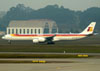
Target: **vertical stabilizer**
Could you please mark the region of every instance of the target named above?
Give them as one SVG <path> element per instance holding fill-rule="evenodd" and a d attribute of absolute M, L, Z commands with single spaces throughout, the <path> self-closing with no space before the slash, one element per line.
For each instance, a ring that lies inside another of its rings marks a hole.
<path fill-rule="evenodd" d="M 96 23 L 97 22 L 91 22 L 89 26 L 82 32 L 80 33 L 83 34 L 92 34 L 94 30 Z"/>

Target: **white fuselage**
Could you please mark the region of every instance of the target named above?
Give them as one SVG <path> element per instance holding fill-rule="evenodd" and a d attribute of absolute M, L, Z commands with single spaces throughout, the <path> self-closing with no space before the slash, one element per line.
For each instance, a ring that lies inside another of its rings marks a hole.
<path fill-rule="evenodd" d="M 51 37 L 55 34 L 30 34 L 32 35 L 28 34 L 8 34 L 10 35 L 6 35 L 2 37 L 3 39 L 10 40 L 31 40 L 38 39 L 40 41 L 45 41 L 46 36 L 47 37 Z M 82 34 L 56 34 L 56 35 L 53 39 L 53 41 L 66 40 L 73 40 L 80 39 L 86 37 L 86 35 Z"/>

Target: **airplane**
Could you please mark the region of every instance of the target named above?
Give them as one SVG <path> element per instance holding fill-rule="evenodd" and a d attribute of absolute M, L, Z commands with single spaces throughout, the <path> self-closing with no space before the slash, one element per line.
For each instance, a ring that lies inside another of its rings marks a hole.
<path fill-rule="evenodd" d="M 63 33 L 49 34 L 8 34 L 3 36 L 2 39 L 8 40 L 10 42 L 12 40 L 32 40 L 34 44 L 35 43 L 41 43 L 54 44 L 55 41 L 66 40 L 73 40 L 80 39 L 90 36 L 94 35 L 94 33 L 93 33 L 96 23 L 97 22 L 91 22 L 89 26 L 84 30 L 80 33 L 72 33 L 66 34 L 68 33 Z"/>

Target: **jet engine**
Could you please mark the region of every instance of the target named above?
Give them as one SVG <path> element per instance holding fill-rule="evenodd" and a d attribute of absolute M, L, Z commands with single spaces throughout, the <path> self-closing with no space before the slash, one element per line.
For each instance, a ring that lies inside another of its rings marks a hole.
<path fill-rule="evenodd" d="M 33 43 L 39 43 L 39 40 L 37 39 L 33 39 Z"/>
<path fill-rule="evenodd" d="M 45 42 L 46 39 L 42 37 L 37 38 L 33 39 L 33 43 Z"/>

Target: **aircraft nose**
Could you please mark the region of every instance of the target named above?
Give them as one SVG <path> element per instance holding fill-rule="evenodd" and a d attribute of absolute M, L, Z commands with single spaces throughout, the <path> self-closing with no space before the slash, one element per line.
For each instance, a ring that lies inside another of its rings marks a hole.
<path fill-rule="evenodd" d="M 4 35 L 2 38 L 3 39 L 5 39 Z"/>

